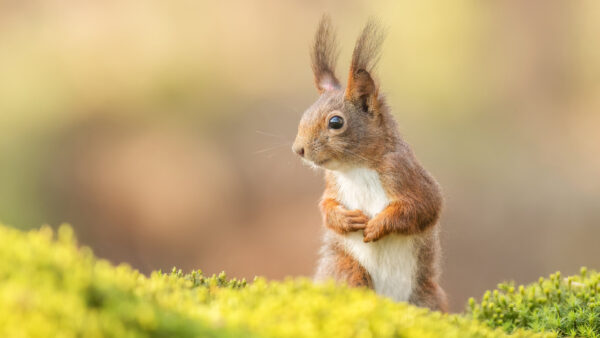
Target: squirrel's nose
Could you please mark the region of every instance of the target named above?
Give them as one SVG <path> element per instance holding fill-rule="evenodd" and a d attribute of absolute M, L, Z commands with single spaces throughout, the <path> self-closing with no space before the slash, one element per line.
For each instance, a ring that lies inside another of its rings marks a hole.
<path fill-rule="evenodd" d="M 292 150 L 301 157 L 304 157 L 305 151 L 304 152 L 304 147 L 301 147 L 297 146 L 299 147 L 294 146 Z"/>

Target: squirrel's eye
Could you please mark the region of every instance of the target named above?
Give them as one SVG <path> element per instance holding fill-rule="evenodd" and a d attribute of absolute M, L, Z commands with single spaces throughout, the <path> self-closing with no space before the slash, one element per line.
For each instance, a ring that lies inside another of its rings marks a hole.
<path fill-rule="evenodd" d="M 342 117 L 338 116 L 334 116 L 329 119 L 328 126 L 331 129 L 339 129 L 343 127 L 344 123 L 344 121 Z"/>

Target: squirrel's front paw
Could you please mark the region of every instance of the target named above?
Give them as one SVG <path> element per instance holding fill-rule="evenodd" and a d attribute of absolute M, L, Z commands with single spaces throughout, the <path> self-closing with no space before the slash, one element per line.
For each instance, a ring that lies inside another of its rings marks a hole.
<path fill-rule="evenodd" d="M 369 220 L 367 216 L 363 214 L 363 212 L 359 210 L 341 210 L 340 212 L 341 220 L 339 230 L 340 233 L 345 234 L 351 232 L 365 229 Z"/>
<path fill-rule="evenodd" d="M 370 242 L 374 242 L 378 240 L 388 234 L 388 230 L 387 232 L 385 228 L 376 222 L 370 221 L 366 226 L 364 229 L 364 235 L 363 240 L 365 243 Z"/>

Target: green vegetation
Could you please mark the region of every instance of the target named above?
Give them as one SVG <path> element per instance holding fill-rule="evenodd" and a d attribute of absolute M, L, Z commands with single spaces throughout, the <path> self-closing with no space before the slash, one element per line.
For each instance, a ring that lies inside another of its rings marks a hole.
<path fill-rule="evenodd" d="M 486 291 L 480 304 L 473 299 L 469 299 L 469 313 L 475 318 L 485 322 L 492 327 L 500 327 L 509 333 L 518 328 L 526 328 L 537 332 L 550 331 L 562 336 L 595 337 L 600 337 L 600 274 L 594 271 L 589 271 L 582 267 L 579 275 L 562 278 L 560 272 L 551 275 L 548 279 L 540 278 L 538 282 L 525 286 L 521 285 L 517 288 L 511 283 L 498 284 L 498 289 L 492 292 Z"/>
<path fill-rule="evenodd" d="M 190 291 L 196 286 L 209 284 L 234 288 L 242 286 L 243 282 L 234 281 L 226 282 L 218 278 L 207 280 L 195 273 L 181 279 L 177 274 L 154 273 L 149 279 L 127 266 L 114 267 L 104 260 L 96 260 L 89 249 L 76 247 L 71 228 L 65 226 L 58 229 L 58 240 L 53 240 L 53 231 L 48 227 L 27 233 L 0 226 L 0 321 L 0 337 L 184 337 L 239 336 L 242 331 L 210 324 L 205 320 L 198 320 L 192 315 L 186 313 L 194 302 L 200 302 L 208 293 Z M 207 290 L 210 288 L 202 287 L 197 290 Z"/>
<path fill-rule="evenodd" d="M 600 337 L 600 274 L 582 268 L 580 275 L 562 278 L 559 272 L 530 285 L 516 287 L 510 283 L 500 284 L 497 290 L 486 292 L 480 304 L 471 298 L 467 316 L 445 315 L 381 298 L 368 290 L 342 287 L 329 283 L 316 285 L 305 279 L 290 279 L 283 282 L 268 282 L 260 278 L 248 284 L 243 280 L 227 279 L 225 275 L 206 277 L 198 270 L 187 275 L 174 269 L 171 273 L 154 272 L 148 277 L 125 265 L 115 266 L 94 257 L 88 248 L 78 247 L 69 226 L 59 227 L 57 239 L 49 226 L 26 233 L 0 225 L 0 337 L 222 337 L 250 336 L 283 337 L 395 337 L 400 336 L 495 337 L 510 333 L 520 336 L 533 336 L 537 332 L 551 335 Z"/>
<path fill-rule="evenodd" d="M 114 266 L 106 261 L 95 258 L 87 247 L 78 247 L 70 226 L 60 226 L 57 237 L 49 226 L 27 233 L 0 225 L 0 337 L 325 337 L 499 337 L 510 333 L 516 336 L 571 336 L 600 337 L 600 274 L 582 267 L 580 275 L 563 278 L 558 272 L 531 285 L 515 287 L 512 283 L 501 283 L 496 290 L 486 292 L 480 304 L 470 298 L 468 312 L 465 316 L 441 314 L 379 297 L 369 290 L 342 287 L 332 283 L 314 284 L 306 279 L 291 279 L 281 282 L 271 282 L 258 278 L 251 284 L 243 280 L 227 279 L 225 275 L 206 277 L 198 270 L 187 275 L 174 269 L 171 273 L 153 272 L 149 278 L 126 265 Z"/>
<path fill-rule="evenodd" d="M 503 331 L 488 328 L 477 321 L 454 315 L 445 315 L 384 299 L 365 289 L 350 289 L 332 284 L 316 285 L 305 279 L 268 282 L 260 278 L 247 285 L 245 281 L 227 280 L 224 274 L 205 278 L 200 271 L 185 275 L 175 270 L 168 274 L 157 272 L 147 277 L 125 265 L 115 267 L 103 260 L 96 259 L 89 249 L 77 247 L 71 228 L 65 226 L 59 227 L 57 239 L 49 227 L 26 233 L 0 225 L 0 337 L 204 337 L 219 336 L 314 337 L 396 337 L 400 336 L 488 337 L 504 336 Z M 531 336 L 526 331 L 519 331 L 520 336 Z"/>

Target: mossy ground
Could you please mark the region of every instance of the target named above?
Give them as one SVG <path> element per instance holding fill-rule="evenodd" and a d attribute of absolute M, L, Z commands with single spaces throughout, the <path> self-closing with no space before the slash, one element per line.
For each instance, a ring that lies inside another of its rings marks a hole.
<path fill-rule="evenodd" d="M 600 274 L 594 271 L 589 271 L 582 267 L 579 275 L 564 277 L 558 272 L 547 278 L 540 278 L 537 283 L 516 287 L 511 283 L 503 283 L 498 285 L 498 289 L 486 292 L 480 303 L 470 298 L 469 305 L 469 312 L 471 316 L 484 322 L 489 326 L 502 328 L 507 332 L 512 332 L 516 329 L 523 328 L 538 332 L 553 332 L 561 336 L 594 337 L 600 337 Z"/>
<path fill-rule="evenodd" d="M 125 265 L 114 266 L 106 261 L 95 258 L 89 249 L 77 246 L 71 228 L 62 226 L 57 235 L 48 227 L 26 233 L 0 225 L 0 337 L 307 337 L 500 337 L 511 331 L 515 336 L 536 336 L 535 331 L 549 329 L 558 334 L 594 335 L 597 331 L 597 317 L 592 318 L 585 307 L 596 309 L 597 277 L 575 277 L 563 285 L 559 276 L 542 281 L 539 292 L 532 286 L 516 291 L 509 285 L 486 295 L 482 304 L 472 303 L 470 316 L 446 315 L 379 297 L 369 290 L 348 288 L 331 283 L 315 284 L 306 279 L 289 279 L 282 282 L 271 282 L 258 278 L 251 283 L 227 279 L 224 275 L 207 277 L 198 271 L 187 274 L 177 271 L 169 273 L 154 272 L 148 277 Z M 570 308 L 559 307 L 552 311 L 556 302 Z"/>

